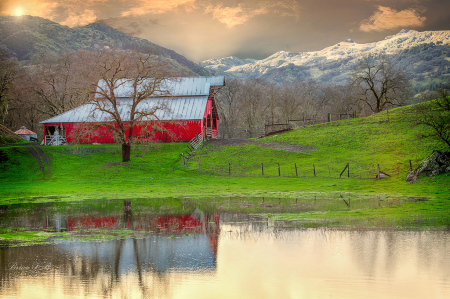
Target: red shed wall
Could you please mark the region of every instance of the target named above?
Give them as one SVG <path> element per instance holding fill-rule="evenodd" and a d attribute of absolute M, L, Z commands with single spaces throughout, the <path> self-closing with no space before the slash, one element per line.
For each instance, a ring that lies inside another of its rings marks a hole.
<path fill-rule="evenodd" d="M 169 132 L 158 132 L 154 134 L 149 138 L 150 140 L 166 142 L 175 141 L 188 141 L 195 137 L 197 134 L 201 134 L 202 131 L 201 120 L 192 120 L 188 121 L 175 121 L 171 123 L 167 123 L 161 124 L 161 127 Z M 101 126 L 89 134 L 90 135 L 79 140 L 80 143 L 115 143 L 112 132 L 105 133 L 110 129 L 106 126 Z M 76 140 L 77 131 L 83 126 L 79 123 L 48 123 L 44 125 L 44 133 L 47 127 L 56 126 L 65 126 L 66 132 L 66 139 L 67 143 L 74 143 Z M 134 125 L 133 136 L 141 136 L 144 132 L 149 130 L 153 126 L 146 123 L 140 123 Z"/>
<path fill-rule="evenodd" d="M 206 107 L 204 114 L 204 117 L 201 122 L 201 126 L 205 128 L 206 127 L 208 127 L 206 123 L 203 122 L 208 119 L 208 115 L 210 116 L 211 122 L 210 127 L 214 129 L 217 129 L 217 121 L 218 117 L 216 117 L 216 127 L 214 127 L 212 118 L 213 114 L 213 109 L 216 107 L 213 107 L 214 96 L 210 96 L 208 99 Z"/>

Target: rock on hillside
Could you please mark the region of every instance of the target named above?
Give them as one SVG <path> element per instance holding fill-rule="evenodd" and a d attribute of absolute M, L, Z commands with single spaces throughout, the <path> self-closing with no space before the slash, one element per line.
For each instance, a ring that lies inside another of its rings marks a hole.
<path fill-rule="evenodd" d="M 300 78 L 311 78 L 323 82 L 337 84 L 342 84 L 346 82 L 348 74 L 358 60 L 368 54 L 379 55 L 386 55 L 392 58 L 396 65 L 406 70 L 418 83 L 429 77 L 445 80 L 450 79 L 450 30 L 420 32 L 412 30 L 401 30 L 398 34 L 387 37 L 383 40 L 373 43 L 359 44 L 349 39 L 319 51 L 299 53 L 280 51 L 264 59 L 244 64 L 222 63 L 221 59 L 206 60 L 199 64 L 210 70 L 220 68 L 221 72 L 228 77 L 234 77 L 244 79 L 262 77 L 274 82 L 290 81 Z"/>
<path fill-rule="evenodd" d="M 70 28 L 40 17 L 28 16 L 15 17 L 13 16 L 0 16 L 0 47 L 17 58 L 20 61 L 29 62 L 33 60 L 33 56 L 41 52 L 48 54 L 57 53 L 61 53 L 68 50 L 74 51 L 79 49 L 94 50 L 105 47 L 123 49 L 133 49 L 142 50 L 155 49 L 159 56 L 163 56 L 170 65 L 187 75 L 212 75 L 209 71 L 190 61 L 183 56 L 169 49 L 163 48 L 144 39 L 134 37 L 101 23 L 95 23 L 80 27 Z"/>
<path fill-rule="evenodd" d="M 416 181 L 418 176 L 423 175 L 428 175 L 433 176 L 438 175 L 441 173 L 450 172 L 450 152 L 433 151 L 433 153 L 422 162 L 416 169 L 407 174 L 406 179 L 411 185 Z"/>

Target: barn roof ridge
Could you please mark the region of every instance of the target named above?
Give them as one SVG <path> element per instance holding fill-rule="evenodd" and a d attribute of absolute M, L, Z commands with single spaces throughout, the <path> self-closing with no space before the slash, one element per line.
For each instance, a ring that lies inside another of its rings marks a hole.
<path fill-rule="evenodd" d="M 169 109 L 170 113 L 162 111 L 158 117 L 164 120 L 170 120 L 174 119 L 181 120 L 187 120 L 202 119 L 210 92 L 211 86 L 225 86 L 225 76 L 197 76 L 193 77 L 175 77 L 165 79 L 174 81 L 165 81 L 167 85 L 166 88 L 170 89 L 172 95 L 160 95 L 156 94 L 147 98 L 139 104 L 151 106 L 154 102 L 165 100 L 172 98 L 169 102 Z M 41 122 L 42 124 L 51 123 L 99 122 L 109 121 L 107 113 L 92 110 L 92 103 L 89 102 L 85 104 L 48 119 Z M 125 103 L 121 107 L 121 115 L 123 114 L 123 120 L 126 121 L 127 108 L 126 101 L 131 100 L 129 96 L 126 96 L 128 91 L 126 84 L 122 84 L 115 92 L 118 99 Z M 102 80 L 99 80 L 100 85 Z"/>
<path fill-rule="evenodd" d="M 170 113 L 164 111 L 160 111 L 161 115 L 157 116 L 162 120 L 189 120 L 202 119 L 205 110 L 208 97 L 207 95 L 203 96 L 182 96 L 176 97 L 172 100 L 169 101 L 169 109 Z M 107 113 L 95 112 L 96 115 L 92 119 L 92 103 L 87 103 L 80 106 L 41 122 L 41 124 L 54 123 L 64 123 L 87 122 L 102 122 L 107 121 Z M 147 99 L 142 102 L 142 105 L 150 105 L 154 102 L 163 100 L 167 100 L 167 97 L 160 97 L 156 98 L 152 97 Z M 121 116 L 123 113 L 123 121 L 129 121 L 126 117 L 130 106 L 125 103 L 122 106 Z M 181 106 L 186 107 L 186 105 L 192 109 L 180 109 Z M 175 112 L 181 111 L 175 115 Z"/>
<path fill-rule="evenodd" d="M 196 76 L 194 77 L 173 77 L 167 78 L 162 81 L 162 89 L 168 91 L 171 95 L 167 95 L 158 92 L 148 97 L 175 96 L 193 96 L 208 95 L 210 91 L 211 86 L 225 86 L 225 76 Z M 114 89 L 115 97 L 120 98 L 128 98 L 132 93 L 132 79 L 123 78 L 118 80 L 120 83 L 125 82 Z M 97 91 L 102 87 L 105 86 L 104 79 L 99 79 Z M 98 93 L 95 97 L 101 97 Z M 129 83 L 125 81 L 130 80 Z M 148 78 L 150 81 L 152 78 Z"/>

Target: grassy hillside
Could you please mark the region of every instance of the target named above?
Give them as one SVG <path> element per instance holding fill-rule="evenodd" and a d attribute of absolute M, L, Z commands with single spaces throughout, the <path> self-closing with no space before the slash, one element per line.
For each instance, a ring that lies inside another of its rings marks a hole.
<path fill-rule="evenodd" d="M 282 134 L 254 140 L 254 142 L 237 147 L 219 146 L 208 146 L 202 149 L 199 153 L 201 164 L 212 170 L 212 160 L 215 160 L 216 170 L 224 173 L 228 172 L 228 163 L 232 162 L 235 173 L 250 175 L 261 175 L 261 163 L 263 163 L 265 175 L 278 176 L 278 167 L 276 163 L 280 164 L 281 174 L 287 176 L 295 176 L 295 163 L 297 163 L 298 176 L 314 177 L 313 164 L 316 170 L 316 176 L 323 177 L 338 177 L 346 164 L 350 163 L 350 177 L 357 178 L 374 178 L 373 171 L 378 163 L 382 171 L 393 176 L 397 175 L 404 176 L 410 168 L 410 159 L 413 168 L 434 150 L 445 150 L 445 146 L 419 137 L 428 129 L 424 127 L 413 127 L 406 119 L 411 116 L 406 108 L 397 108 L 368 117 L 337 121 L 300 128 Z M 276 145 L 281 149 L 295 145 L 292 149 L 300 151 L 275 150 L 262 147 L 260 145 Z M 191 169 L 197 169 L 197 162 L 189 164 Z"/>
<path fill-rule="evenodd" d="M 153 50 L 164 60 L 175 69 L 188 75 L 211 75 L 210 72 L 172 50 L 161 47 L 147 40 L 134 37 L 101 23 L 93 23 L 85 26 L 72 28 L 67 27 L 43 18 L 32 16 L 0 16 L 0 47 L 23 63 L 33 63 L 33 56 L 43 53 L 50 55 L 74 51 L 79 49 L 94 50 L 105 47 L 120 49 Z"/>
<path fill-rule="evenodd" d="M 21 143 L 25 141 L 25 140 L 6 127 L 0 124 L 0 145 L 2 144 Z"/>
<path fill-rule="evenodd" d="M 185 143 L 156 144 L 143 148 L 137 148 L 132 151 L 132 161 L 121 164 L 121 153 L 118 145 L 71 145 L 41 148 L 51 161 L 51 179 L 44 179 L 38 164 L 24 148 L 15 146 L 0 147 L 3 159 L 0 165 L 0 202 L 4 204 L 20 202 L 46 202 L 51 201 L 177 197 L 201 198 L 205 204 L 212 202 L 231 211 L 243 211 L 267 214 L 276 219 L 325 218 L 340 222 L 346 214 L 356 219 L 396 217 L 400 215 L 415 215 L 420 218 L 439 215 L 438 223 L 447 222 L 450 208 L 450 174 L 443 174 L 433 177 L 421 177 L 414 185 L 408 185 L 405 178 L 410 166 L 409 159 L 414 167 L 434 150 L 445 148 L 418 137 L 427 129 L 422 127 L 413 127 L 406 121 L 408 107 L 389 110 L 389 120 L 385 112 L 370 117 L 347 120 L 301 128 L 282 134 L 235 145 L 222 145 L 214 142 L 205 144 L 189 162 L 186 166 L 182 166 L 180 154 L 188 148 Z M 380 170 L 392 176 L 376 181 L 371 167 L 380 164 Z M 352 209 L 346 207 L 341 198 L 352 198 Z M 338 177 L 348 162 L 351 170 Z M 240 202 L 230 208 L 231 199 Z M 264 177 L 261 172 L 261 162 L 264 166 Z M 279 162 L 281 177 L 278 176 L 278 166 Z M 285 214 L 294 210 L 297 214 Z M 297 177 L 294 171 L 297 164 Z"/>

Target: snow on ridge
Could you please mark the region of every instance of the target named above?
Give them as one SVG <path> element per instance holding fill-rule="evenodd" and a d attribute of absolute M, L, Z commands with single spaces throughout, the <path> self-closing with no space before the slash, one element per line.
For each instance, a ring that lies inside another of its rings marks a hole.
<path fill-rule="evenodd" d="M 422 32 L 404 29 L 396 34 L 379 41 L 365 44 L 359 44 L 350 39 L 344 41 L 318 51 L 294 53 L 296 52 L 279 51 L 262 60 L 258 60 L 244 64 L 231 64 L 223 65 L 222 71 L 224 75 L 228 75 L 232 77 L 242 78 L 257 77 L 264 74 L 270 70 L 282 67 L 292 63 L 299 66 L 301 65 L 315 68 L 321 65 L 341 60 L 347 65 L 355 62 L 358 58 L 368 54 L 378 54 L 383 53 L 388 55 L 392 55 L 400 52 L 406 49 L 425 43 L 446 44 L 450 44 L 450 30 L 436 31 L 426 31 Z M 216 67 L 211 65 L 208 69 Z"/>

